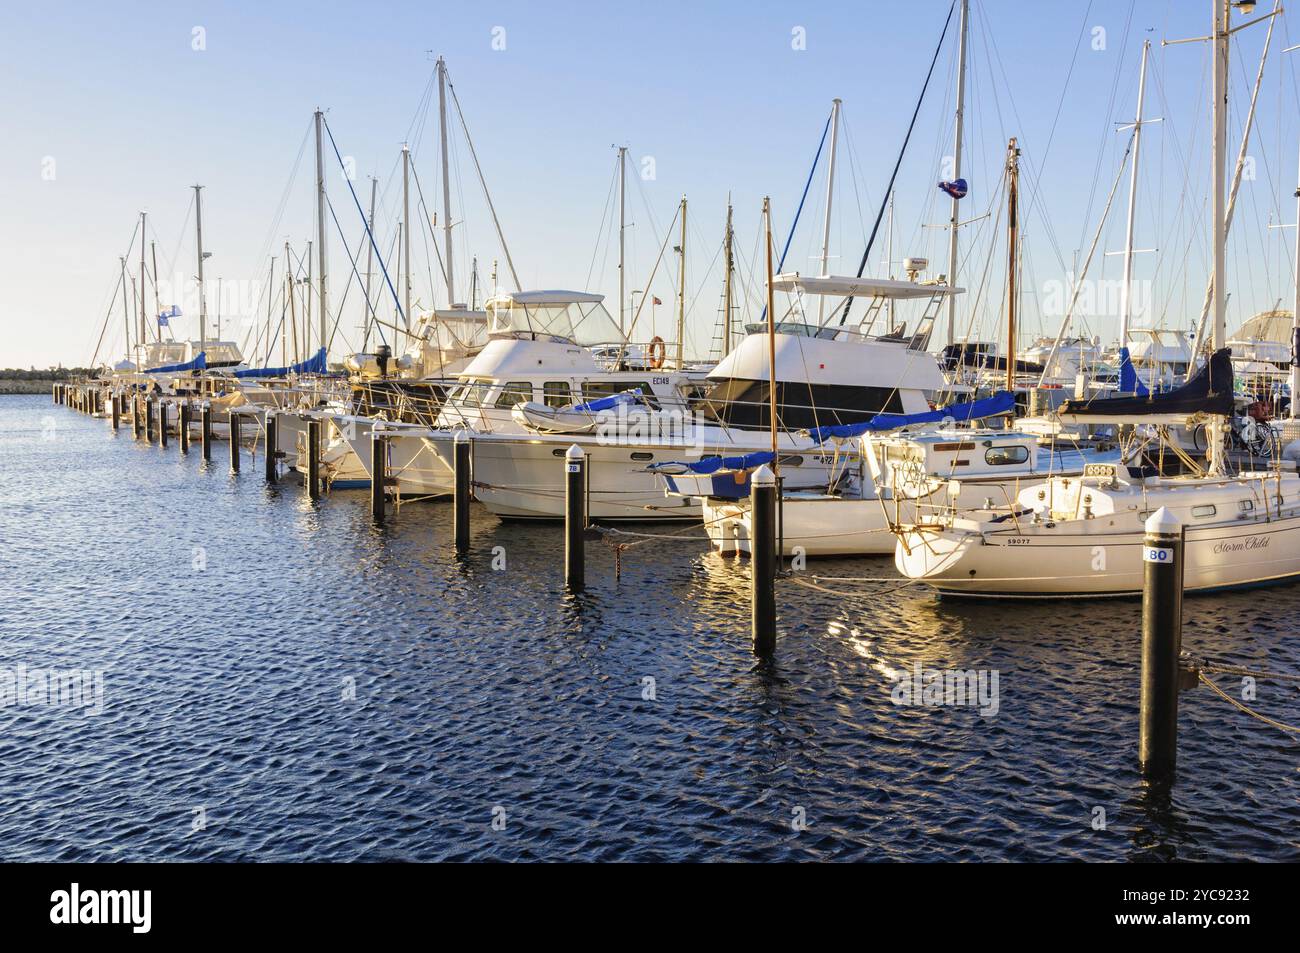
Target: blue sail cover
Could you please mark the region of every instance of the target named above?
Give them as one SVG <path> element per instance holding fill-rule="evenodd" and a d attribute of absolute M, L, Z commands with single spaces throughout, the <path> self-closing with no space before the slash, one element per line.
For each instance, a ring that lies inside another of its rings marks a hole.
<path fill-rule="evenodd" d="M 1013 411 L 1015 406 L 1014 394 L 1009 391 L 1002 391 L 990 397 L 974 401 L 951 405 L 942 409 L 908 415 L 881 413 L 866 421 L 852 424 L 827 426 L 808 430 L 810 437 L 817 442 L 823 442 L 828 439 L 847 439 L 869 432 L 892 430 L 916 424 L 948 421 L 962 422 L 1009 413 Z"/>
<path fill-rule="evenodd" d="M 156 373 L 179 373 L 197 370 L 202 370 L 206 369 L 206 352 L 200 352 L 195 358 L 188 362 L 157 367 L 145 370 L 145 373 L 155 374 Z"/>
<path fill-rule="evenodd" d="M 620 404 L 633 402 L 643 396 L 640 387 L 632 390 L 626 391 L 604 398 L 574 406 L 571 410 L 581 412 L 596 412 L 614 408 Z"/>
<path fill-rule="evenodd" d="M 288 367 L 264 368 L 251 368 L 234 372 L 235 378 L 249 378 L 282 377 L 291 373 L 296 374 L 325 374 L 327 370 L 326 349 L 321 347 L 313 357 L 306 361 L 294 364 Z"/>
<path fill-rule="evenodd" d="M 761 451 L 738 456 L 724 457 L 718 456 L 703 458 L 694 462 L 664 462 L 646 467 L 649 471 L 680 475 L 687 474 L 708 475 L 720 470 L 739 471 L 750 469 L 773 462 L 774 454 L 770 451 Z"/>
<path fill-rule="evenodd" d="M 1128 347 L 1121 347 L 1120 352 L 1120 377 L 1118 389 L 1120 393 L 1131 394 L 1141 397 L 1149 396 L 1149 390 L 1138 377 L 1132 362 Z"/>

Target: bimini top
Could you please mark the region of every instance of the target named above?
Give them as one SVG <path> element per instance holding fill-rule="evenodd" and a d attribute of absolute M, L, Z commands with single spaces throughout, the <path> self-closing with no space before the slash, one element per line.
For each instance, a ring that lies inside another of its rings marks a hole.
<path fill-rule="evenodd" d="M 586 346 L 622 341 L 623 337 L 616 323 L 604 306 L 602 294 L 562 290 L 539 290 L 523 292 L 498 292 L 485 301 L 489 334 L 495 336 L 513 336 L 526 335 L 534 338 L 564 341 Z"/>
<path fill-rule="evenodd" d="M 964 293 L 966 289 L 943 284 L 923 283 L 904 280 L 845 276 L 803 276 L 796 272 L 776 275 L 771 283 L 774 290 L 816 295 L 838 296 L 877 297 L 899 300 L 927 298 Z"/>

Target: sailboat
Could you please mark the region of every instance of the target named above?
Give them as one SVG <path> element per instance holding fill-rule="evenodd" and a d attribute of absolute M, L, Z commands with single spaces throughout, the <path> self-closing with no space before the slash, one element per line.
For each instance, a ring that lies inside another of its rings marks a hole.
<path fill-rule="evenodd" d="M 1226 244 L 1224 168 L 1229 39 L 1228 14 L 1235 4 L 1213 0 L 1213 134 L 1211 147 L 1214 350 L 1209 359 L 1183 387 L 1163 393 L 1104 400 L 1066 402 L 1058 417 L 1063 423 L 1141 424 L 1160 432 L 1209 419 L 1207 471 L 1190 476 L 1167 477 L 1144 471 L 1133 473 L 1099 465 L 1079 477 L 1054 479 L 1024 488 L 1012 504 L 968 514 L 940 516 L 900 528 L 894 559 L 900 572 L 950 595 L 992 597 L 1087 597 L 1134 595 L 1142 591 L 1144 520 L 1162 507 L 1182 523 L 1185 531 L 1183 578 L 1187 592 L 1203 592 L 1280 582 L 1300 577 L 1300 476 L 1286 460 L 1272 469 L 1229 474 L 1224 425 L 1234 408 L 1232 354 L 1225 344 Z"/>

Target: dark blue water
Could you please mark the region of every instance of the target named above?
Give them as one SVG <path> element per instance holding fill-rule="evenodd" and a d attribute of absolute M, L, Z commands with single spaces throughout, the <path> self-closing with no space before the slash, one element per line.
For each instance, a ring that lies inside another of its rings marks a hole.
<path fill-rule="evenodd" d="M 608 545 L 589 544 L 588 593 L 577 599 L 562 593 L 558 527 L 505 525 L 476 509 L 472 557 L 461 563 L 449 552 L 450 506 L 409 504 L 385 530 L 370 525 L 366 493 L 338 492 L 315 507 L 292 482 L 268 489 L 257 464 L 232 477 L 219 443 L 212 465 L 143 443 L 39 397 L 0 397 L 0 670 L 77 668 L 104 673 L 102 712 L 30 703 L 0 708 L 0 860 L 854 859 L 1295 859 L 1300 856 L 1300 746 L 1294 738 L 1237 712 L 1202 688 L 1182 696 L 1180 774 L 1171 795 L 1145 788 L 1135 770 L 1139 604 L 963 605 L 883 583 L 850 600 L 783 583 L 779 656 L 771 672 L 755 666 L 748 645 L 747 565 L 713 556 L 702 542 L 653 541 L 624 552 L 620 581 Z M 1189 600 L 1185 646 L 1274 671 L 1300 672 L 1299 587 Z M 990 718 L 969 707 L 896 707 L 888 672 L 926 667 L 998 670 L 1000 710 Z M 1300 722 L 1300 690 L 1262 681 L 1254 707 L 1291 724 Z M 890 559 L 814 563 L 818 574 L 893 576 Z M 492 548 L 504 547 L 505 570 L 492 570 Z"/>

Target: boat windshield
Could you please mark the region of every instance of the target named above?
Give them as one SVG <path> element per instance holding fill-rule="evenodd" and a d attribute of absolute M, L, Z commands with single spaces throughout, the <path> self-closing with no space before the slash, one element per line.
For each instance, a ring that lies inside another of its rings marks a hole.
<path fill-rule="evenodd" d="M 494 296 L 486 304 L 489 333 L 493 335 L 524 334 L 572 342 L 585 347 L 623 340 L 617 325 L 603 304 L 602 296 L 577 292 L 521 292 Z"/>

